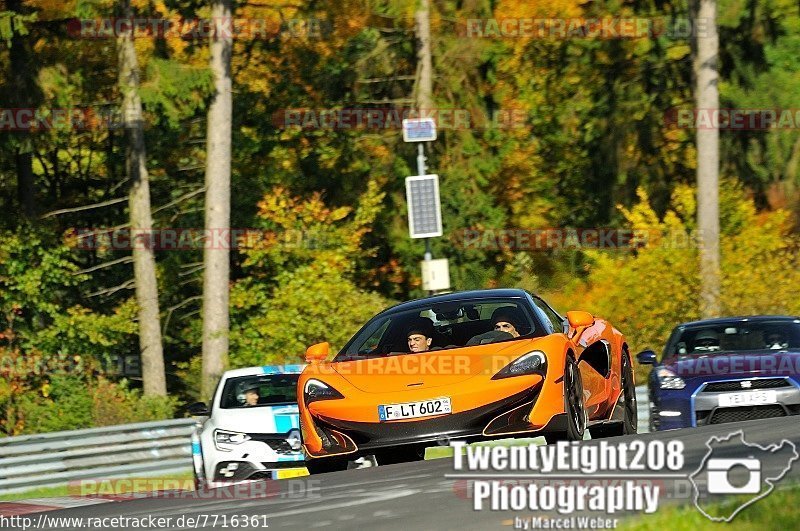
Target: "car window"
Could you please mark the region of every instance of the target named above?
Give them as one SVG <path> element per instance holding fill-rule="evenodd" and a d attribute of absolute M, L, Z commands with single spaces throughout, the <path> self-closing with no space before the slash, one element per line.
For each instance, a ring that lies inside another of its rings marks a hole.
<path fill-rule="evenodd" d="M 279 374 L 275 375 L 255 375 L 229 378 L 224 385 L 220 403 L 221 409 L 234 409 L 296 403 L 296 391 L 299 374 Z M 248 400 L 248 392 L 251 396 Z"/>
<path fill-rule="evenodd" d="M 737 322 L 687 327 L 672 339 L 668 348 L 667 356 L 688 356 L 711 355 L 720 352 L 768 351 L 800 348 L 800 321 L 763 321 L 747 322 Z"/>
<path fill-rule="evenodd" d="M 430 351 L 466 346 L 472 338 L 494 331 L 493 316 L 504 315 L 517 322 L 515 328 L 521 338 L 544 335 L 548 332 L 536 324 L 538 320 L 532 313 L 529 305 L 523 303 L 518 299 L 469 299 L 434 303 L 430 306 L 421 306 L 410 310 L 393 312 L 371 321 L 360 330 L 333 361 L 409 353 L 408 334 L 412 327 L 419 326 L 429 330 L 431 340 Z M 502 334 L 491 334 L 478 340 L 480 344 L 510 339 Z"/>
<path fill-rule="evenodd" d="M 541 299 L 537 297 L 533 297 L 533 301 L 537 308 L 541 310 L 547 320 L 552 325 L 554 333 L 561 333 L 564 328 L 564 320 L 551 308 Z"/>

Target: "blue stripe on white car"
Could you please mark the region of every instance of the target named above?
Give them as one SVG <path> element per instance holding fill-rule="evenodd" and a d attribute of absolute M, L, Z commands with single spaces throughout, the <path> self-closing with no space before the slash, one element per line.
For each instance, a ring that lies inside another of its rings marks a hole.
<path fill-rule="evenodd" d="M 263 374 L 298 374 L 302 372 L 305 366 L 301 364 L 288 364 L 290 365 L 266 366 L 261 367 Z"/>

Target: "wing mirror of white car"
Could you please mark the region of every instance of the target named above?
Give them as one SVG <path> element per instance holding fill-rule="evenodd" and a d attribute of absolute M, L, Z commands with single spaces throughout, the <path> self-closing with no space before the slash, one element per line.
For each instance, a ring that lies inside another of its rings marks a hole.
<path fill-rule="evenodd" d="M 187 412 L 192 416 L 209 416 L 210 412 L 207 406 L 204 402 L 197 402 L 192 404 L 187 407 Z"/>

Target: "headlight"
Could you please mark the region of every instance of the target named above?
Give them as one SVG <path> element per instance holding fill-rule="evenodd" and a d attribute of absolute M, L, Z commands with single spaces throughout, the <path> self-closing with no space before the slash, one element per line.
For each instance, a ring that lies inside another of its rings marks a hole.
<path fill-rule="evenodd" d="M 251 439 L 251 437 L 245 433 L 233 432 L 222 430 L 214 430 L 214 436 L 215 446 L 218 450 L 225 451 L 231 451 L 231 449 L 218 446 L 221 444 L 234 445 L 241 444 Z"/>
<path fill-rule="evenodd" d="M 533 351 L 521 356 L 509 364 L 492 377 L 493 380 L 523 375 L 538 374 L 544 374 L 546 365 L 546 357 L 544 353 L 540 351 Z"/>
<path fill-rule="evenodd" d="M 671 389 L 676 390 L 683 389 L 686 385 L 683 379 L 678 376 L 672 371 L 664 367 L 662 367 L 657 370 L 657 375 L 661 389 Z"/>
<path fill-rule="evenodd" d="M 304 397 L 306 405 L 316 401 L 336 399 L 341 399 L 345 397 L 332 387 L 316 379 L 309 379 L 304 386 Z"/>

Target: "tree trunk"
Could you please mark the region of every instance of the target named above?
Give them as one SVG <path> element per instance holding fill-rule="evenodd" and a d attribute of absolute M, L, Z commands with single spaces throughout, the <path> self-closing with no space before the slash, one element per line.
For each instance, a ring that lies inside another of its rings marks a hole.
<path fill-rule="evenodd" d="M 33 59 L 33 52 L 31 47 L 32 37 L 15 32 L 11 39 L 11 45 L 9 49 L 10 72 L 11 76 L 8 106 L 12 108 L 33 108 L 37 107 L 41 98 L 41 91 L 37 85 L 38 66 Z M 21 212 L 28 219 L 33 219 L 36 214 L 35 189 L 35 178 L 32 166 L 32 156 L 33 146 L 32 137 L 29 131 L 19 131 L 14 135 L 18 140 L 15 156 L 15 161 L 17 177 L 17 194 Z M 23 5 L 22 0 L 8 0 L 8 11 L 26 14 L 30 13 L 30 8 Z"/>
<path fill-rule="evenodd" d="M 118 36 L 119 85 L 123 100 L 123 117 L 127 137 L 126 168 L 131 184 L 129 195 L 130 223 L 132 231 L 148 234 L 153 230 L 150 203 L 149 178 L 146 163 L 142 106 L 138 91 L 139 85 L 139 69 L 131 31 Z M 144 389 L 146 395 L 166 396 L 166 382 L 159 314 L 159 304 L 154 250 L 146 239 L 135 244 L 132 234 L 134 273 L 138 311 L 139 339 Z M 133 18 L 129 0 L 122 0 L 123 17 Z"/>
<path fill-rule="evenodd" d="M 231 0 L 214 0 L 212 4 L 212 19 L 215 26 L 215 33 L 210 45 L 210 64 L 214 77 L 215 93 L 208 113 L 206 179 L 205 224 L 209 242 L 229 241 L 232 113 L 232 85 L 230 64 L 232 51 L 231 24 L 232 11 Z M 215 386 L 226 365 L 229 345 L 229 245 L 214 245 L 206 244 L 204 254 L 202 376 L 202 396 L 207 399 L 211 397 Z"/>
<path fill-rule="evenodd" d="M 697 204 L 700 253 L 700 308 L 702 317 L 711 317 L 721 315 L 720 297 L 719 198 L 719 129 L 713 127 L 697 128 Z M 699 111 L 710 113 L 719 108 L 718 81 L 718 58 L 719 40 L 717 30 L 717 11 L 716 0 L 699 0 L 696 21 L 702 21 L 705 25 L 695 26 L 696 36 L 696 54 L 694 64 L 694 70 L 696 82 L 696 103 Z"/>
<path fill-rule="evenodd" d="M 417 107 L 423 115 L 430 115 L 434 105 L 432 93 L 433 74 L 430 26 L 430 0 L 418 0 L 418 5 L 415 14 L 415 30 L 418 42 L 417 47 L 418 81 L 416 99 Z"/>

